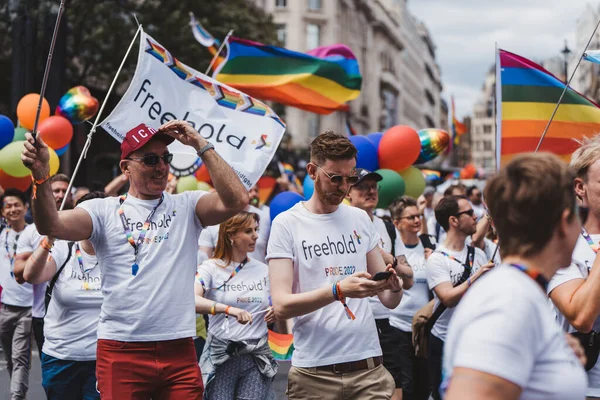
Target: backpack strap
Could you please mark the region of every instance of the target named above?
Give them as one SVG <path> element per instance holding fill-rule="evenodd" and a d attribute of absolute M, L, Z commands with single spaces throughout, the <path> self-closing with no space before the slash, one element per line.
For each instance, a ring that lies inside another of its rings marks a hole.
<path fill-rule="evenodd" d="M 394 224 L 390 221 L 386 219 L 382 219 L 386 228 L 387 232 L 390 237 L 391 241 L 391 253 L 395 258 L 395 242 L 397 237 L 396 232 L 396 230 Z"/>
<path fill-rule="evenodd" d="M 45 298 L 45 307 L 47 313 L 48 306 L 52 296 L 52 292 L 58 278 L 61 273 L 69 261 L 71 257 L 72 253 L 72 248 L 75 242 L 69 241 L 68 244 L 68 253 L 67 257 L 64 262 L 61 266 L 57 271 L 48 285 L 46 289 Z"/>

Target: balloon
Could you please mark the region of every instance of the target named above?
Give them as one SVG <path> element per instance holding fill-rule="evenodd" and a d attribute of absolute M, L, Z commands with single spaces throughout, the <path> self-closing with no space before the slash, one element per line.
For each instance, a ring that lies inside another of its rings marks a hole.
<path fill-rule="evenodd" d="M 69 120 L 71 123 L 76 124 L 90 119 L 97 113 L 99 106 L 98 100 L 92 96 L 87 88 L 83 86 L 77 86 L 72 88 L 64 95 L 60 98 L 55 114 L 62 116 Z"/>
<path fill-rule="evenodd" d="M 362 168 L 366 169 L 370 171 L 375 171 L 378 167 L 378 156 L 377 149 L 371 141 L 367 137 L 363 136 L 350 136 L 349 139 L 354 145 L 358 151 L 357 155 L 356 166 L 358 168 Z"/>
<path fill-rule="evenodd" d="M 205 164 L 202 164 L 194 174 L 196 179 L 201 182 L 207 182 L 207 183 L 211 182 L 210 176 L 207 168 Z"/>
<path fill-rule="evenodd" d="M 23 127 L 16 127 L 14 131 L 14 136 L 12 140 L 13 142 L 18 141 L 26 141 L 25 134 L 30 131 Z"/>
<path fill-rule="evenodd" d="M 61 116 L 51 116 L 39 124 L 39 133 L 46 144 L 53 149 L 59 149 L 70 143 L 73 135 L 73 128 L 70 122 L 65 118 Z"/>
<path fill-rule="evenodd" d="M 49 148 L 50 159 L 49 160 L 50 172 L 50 176 L 51 176 L 55 175 L 58 171 L 60 166 L 60 161 L 58 156 L 56 152 L 51 148 Z"/>
<path fill-rule="evenodd" d="M 468 164 L 460 171 L 460 175 L 459 175 L 461 179 L 473 179 L 477 173 L 477 168 L 472 164 Z"/>
<path fill-rule="evenodd" d="M 450 139 L 447 132 L 439 129 L 423 129 L 417 132 L 421 143 L 421 148 L 419 156 L 415 163 L 416 164 L 421 164 L 432 160 L 444 151 L 448 146 Z"/>
<path fill-rule="evenodd" d="M 303 189 L 304 197 L 307 200 L 311 198 L 313 194 L 314 190 L 314 182 L 311 177 L 307 173 L 304 179 L 303 185 Z"/>
<path fill-rule="evenodd" d="M 9 175 L 4 171 L 0 170 L 0 185 L 3 189 L 14 188 L 24 192 L 29 188 L 32 182 L 30 176 L 27 176 L 19 178 L 13 177 Z"/>
<path fill-rule="evenodd" d="M 376 208 L 386 208 L 398 197 L 402 196 L 405 191 L 405 184 L 403 179 L 397 172 L 387 169 L 380 169 L 376 171 L 384 178 L 378 182 L 379 190 L 379 200 Z"/>
<path fill-rule="evenodd" d="M 30 175 L 30 170 L 24 166 L 21 160 L 21 154 L 24 148 L 24 141 L 19 141 L 10 143 L 0 150 L 0 167 L 4 172 L 13 177 L 20 178 Z"/>
<path fill-rule="evenodd" d="M 35 93 L 30 93 L 21 98 L 17 106 L 17 116 L 22 126 L 29 130 L 33 130 L 38 106 L 40 95 Z M 50 107 L 46 99 L 43 99 L 39 120 L 40 123 L 50 116 Z"/>
<path fill-rule="evenodd" d="M 421 148 L 421 144 L 418 133 L 412 128 L 408 126 L 399 125 L 388 129 L 383 135 L 378 148 L 379 164 L 380 168 L 385 169 L 389 169 L 395 171 L 402 171 L 409 167 L 417 160 Z"/>
<path fill-rule="evenodd" d="M 182 193 L 186 191 L 191 191 L 198 190 L 198 183 L 195 177 L 191 175 L 190 176 L 186 176 L 179 178 L 179 180 L 177 184 L 177 193 Z"/>
<path fill-rule="evenodd" d="M 380 141 L 383 136 L 383 133 L 381 132 L 375 132 L 367 135 L 367 137 L 374 145 L 376 149 L 378 149 Z"/>
<path fill-rule="evenodd" d="M 59 149 L 56 149 L 55 151 L 58 156 L 62 156 L 68 149 L 69 148 L 69 144 L 67 144 L 67 145 Z"/>
<path fill-rule="evenodd" d="M 276 195 L 272 200 L 270 204 L 270 216 L 272 222 L 276 216 L 285 211 L 289 209 L 297 203 L 304 200 L 304 198 L 298 194 L 294 192 L 286 191 L 288 192 L 282 192 Z"/>
<path fill-rule="evenodd" d="M 197 189 L 200 190 L 208 192 L 212 191 L 213 188 L 207 183 L 205 182 L 197 182 Z"/>
<path fill-rule="evenodd" d="M 0 115 L 0 148 L 2 148 L 9 143 L 13 141 L 15 129 L 13 124 L 11 120 L 7 117 L 3 115 Z"/>
<path fill-rule="evenodd" d="M 404 180 L 405 186 L 405 190 L 404 194 L 412 197 L 416 199 L 422 194 L 425 188 L 426 184 L 425 179 L 421 171 L 414 167 L 409 167 L 409 168 L 399 173 Z"/>

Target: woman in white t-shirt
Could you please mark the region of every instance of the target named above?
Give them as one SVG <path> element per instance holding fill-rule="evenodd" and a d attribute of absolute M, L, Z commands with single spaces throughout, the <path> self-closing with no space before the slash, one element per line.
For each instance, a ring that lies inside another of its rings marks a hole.
<path fill-rule="evenodd" d="M 445 400 L 464 399 L 542 399 L 547 400 L 584 399 L 587 385 L 587 377 L 582 366 L 583 350 L 577 342 L 568 342 L 565 334 L 556 323 L 546 296 L 546 286 L 556 271 L 570 264 L 572 252 L 581 229 L 580 217 L 586 214 L 578 211 L 573 190 L 574 172 L 556 156 L 548 153 L 530 153 L 517 156 L 487 183 L 485 197 L 499 237 L 502 263 L 486 274 L 469 288 L 457 307 L 450 322 L 444 349 L 442 391 L 447 388 Z"/>
<path fill-rule="evenodd" d="M 49 400 L 59 400 L 100 399 L 100 395 L 96 389 L 96 360 L 97 326 L 103 299 L 101 291 L 101 273 L 92 244 L 87 240 L 77 242 L 55 241 L 46 237 L 27 261 L 24 272 L 25 280 L 33 284 L 40 284 L 44 282 L 54 282 L 44 321 L 44 334 L 45 338 L 42 351 L 42 384 Z M 78 204 L 90 199 L 107 197 L 103 192 L 92 192 L 80 197 Z M 51 258 L 47 254 L 51 248 Z"/>
<path fill-rule="evenodd" d="M 205 388 L 205 399 L 214 400 L 241 398 L 266 399 L 274 398 L 272 387 L 272 381 L 277 371 L 277 366 L 268 344 L 268 332 L 267 323 L 274 322 L 274 313 L 270 304 L 268 266 L 247 256 L 255 250 L 258 237 L 259 214 L 243 211 L 220 225 L 218 240 L 214 253 L 214 257 L 204 262 L 198 269 L 196 279 L 196 312 L 209 315 L 209 325 L 206 343 L 200 362 Z"/>
<path fill-rule="evenodd" d="M 401 355 L 400 361 L 402 374 L 402 389 L 403 399 L 414 399 L 427 398 L 429 394 L 428 366 L 425 359 L 414 357 L 415 351 L 412 342 L 412 320 L 416 312 L 430 301 L 430 291 L 428 287 L 425 266 L 426 259 L 432 253 L 435 239 L 431 236 L 425 236 L 429 239 L 421 240 L 419 236 L 422 226 L 419 209 L 415 198 L 404 196 L 395 201 L 390 207 L 393 221 L 400 234 L 397 239 L 401 240 L 405 248 L 405 255 L 409 264 L 413 270 L 413 286 L 405 291 L 399 306 L 392 310 L 390 318 L 390 324 L 395 330 L 398 345 Z"/>

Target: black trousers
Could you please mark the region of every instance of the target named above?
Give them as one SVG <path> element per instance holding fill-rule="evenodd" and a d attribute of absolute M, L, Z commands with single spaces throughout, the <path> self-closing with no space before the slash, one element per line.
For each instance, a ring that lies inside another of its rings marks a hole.
<path fill-rule="evenodd" d="M 431 333 L 429 338 L 428 357 L 429 371 L 431 386 L 431 394 L 434 400 L 441 400 L 441 396 L 439 392 L 439 389 L 442 382 L 442 362 L 444 345 L 443 341 L 432 334 Z"/>
<path fill-rule="evenodd" d="M 43 342 L 44 344 L 44 319 L 40 318 L 32 317 L 32 325 L 34 337 L 36 342 L 39 354 L 40 360 L 41 361 Z"/>

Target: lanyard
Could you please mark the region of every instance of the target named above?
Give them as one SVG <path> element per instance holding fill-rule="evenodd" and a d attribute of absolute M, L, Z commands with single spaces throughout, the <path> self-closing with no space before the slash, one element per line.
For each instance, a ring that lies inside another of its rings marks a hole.
<path fill-rule="evenodd" d="M 521 264 L 507 264 L 512 267 L 516 268 L 525 273 L 539 284 L 545 292 L 546 292 L 549 281 L 537 270 L 528 268 L 525 266 Z"/>
<path fill-rule="evenodd" d="M 438 252 L 440 253 L 451 260 L 452 260 L 459 263 L 460 264 L 464 267 L 467 268 L 467 262 L 468 262 L 468 270 L 471 271 L 473 266 L 473 256 L 470 260 L 469 258 L 469 255 L 467 251 L 467 260 L 468 261 L 463 264 L 463 262 L 462 262 L 453 256 L 445 252 L 441 251 Z"/>
<path fill-rule="evenodd" d="M 600 249 L 597 243 L 596 245 L 590 236 L 584 228 L 582 226 L 582 235 L 587 242 L 591 249 L 596 253 L 598 253 L 599 249 Z"/>
<path fill-rule="evenodd" d="M 158 203 L 153 209 L 148 216 L 142 228 L 138 237 L 137 242 L 133 239 L 132 233 L 127 223 L 127 219 L 123 208 L 123 204 L 127 197 L 127 193 L 123 194 L 125 195 L 120 196 L 120 207 L 118 211 L 124 230 L 127 239 L 130 244 L 134 249 L 134 261 L 132 265 L 132 275 L 136 276 L 139 269 L 137 262 L 138 259 L 139 247 L 143 242 L 149 227 L 150 227 L 151 220 L 157 209 L 162 203 L 164 199 L 164 194 L 161 194 L 161 197 Z"/>
<path fill-rule="evenodd" d="M 246 265 L 249 260 L 247 257 L 243 262 L 239 264 L 229 277 L 223 284 L 216 288 L 206 288 L 206 286 L 204 280 L 200 277 L 198 272 L 197 271 L 198 278 L 197 278 L 202 286 L 206 291 L 211 290 L 219 290 L 225 286 L 234 276 L 238 274 L 241 269 Z"/>
<path fill-rule="evenodd" d="M 75 245 L 75 252 L 78 263 L 82 274 L 84 274 L 88 272 L 94 268 L 98 265 L 98 262 L 93 266 L 91 268 L 85 269 L 83 262 L 83 259 L 81 251 L 79 246 L 77 242 Z"/>

